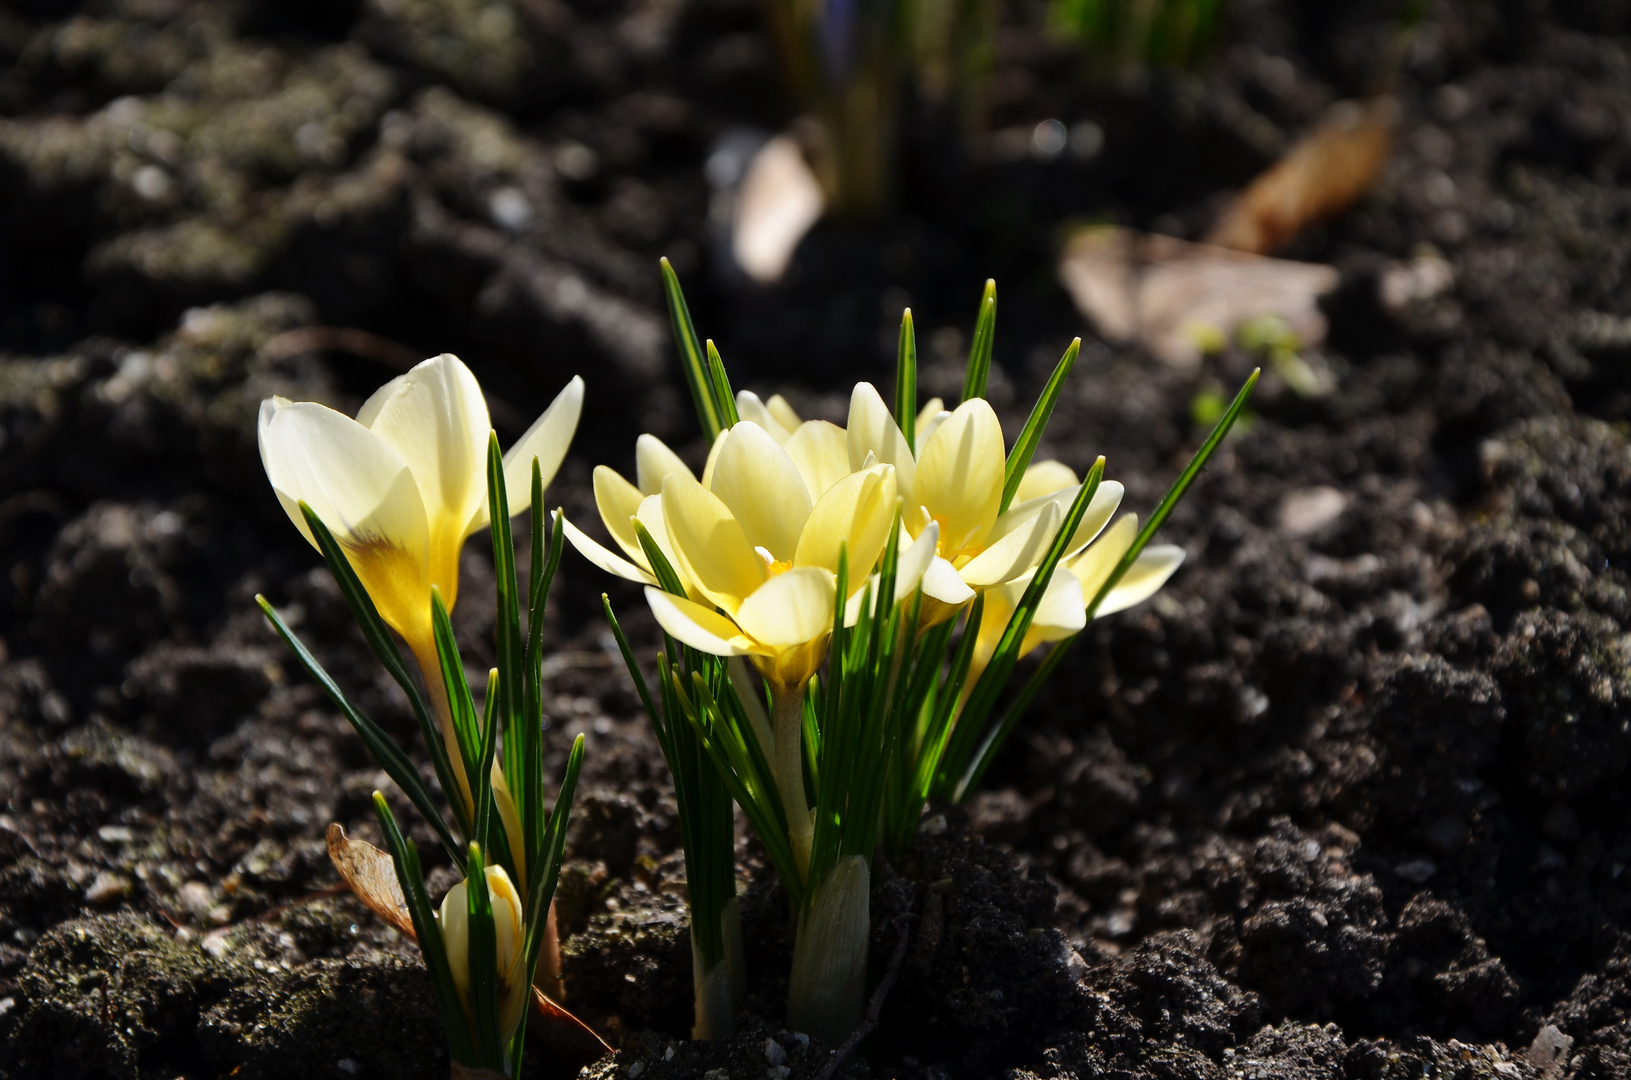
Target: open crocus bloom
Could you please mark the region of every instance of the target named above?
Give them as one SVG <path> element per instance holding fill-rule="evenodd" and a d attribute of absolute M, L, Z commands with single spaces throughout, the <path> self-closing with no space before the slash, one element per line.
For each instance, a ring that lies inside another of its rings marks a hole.
<path fill-rule="evenodd" d="M 833 622 L 839 552 L 846 549 L 853 591 L 863 587 L 887 540 L 896 508 L 895 469 L 877 464 L 849 473 L 820 492 L 821 473 L 809 478 L 785 449 L 757 423 L 745 420 L 732 427 L 721 440 L 706 487 L 683 472 L 669 473 L 663 484 L 660 509 L 679 572 L 695 586 L 703 603 L 647 588 L 648 601 L 663 628 L 678 640 L 716 656 L 748 656 L 774 686 L 799 689 L 820 664 Z"/>
<path fill-rule="evenodd" d="M 1138 516 L 1129 514 L 1119 520 L 1092 544 L 1061 562 L 1047 587 L 1020 648 L 1020 657 L 1044 643 L 1062 640 L 1086 627 L 1086 605 L 1091 602 L 1138 535 Z M 1158 592 L 1183 561 L 1185 552 L 1176 545 L 1150 545 L 1143 550 L 1093 613 L 1096 618 L 1132 607 Z M 987 591 L 967 685 L 970 690 L 988 663 L 1035 572 Z"/>
<path fill-rule="evenodd" d="M 984 590 L 1018 580 L 1033 570 L 1048 548 L 1079 488 L 1073 472 L 1055 462 L 1029 467 L 1013 503 L 1005 512 L 1001 508 L 1007 458 L 1001 428 L 993 408 L 983 399 L 972 399 L 950 412 L 924 410 L 915 455 L 874 386 L 862 382 L 852 394 L 847 437 L 851 466 L 869 457 L 895 465 L 906 512 L 904 522 L 908 535 L 919 537 L 932 522 L 939 529 L 935 557 L 923 579 L 924 596 L 937 603 L 927 609 L 926 621 L 937 621 Z M 1124 491 L 1118 482 L 1103 481 L 1066 551 L 1072 555 L 1084 549 L 1112 517 Z"/>
<path fill-rule="evenodd" d="M 421 661 L 435 657 L 430 614 L 431 587 L 437 587 L 450 609 L 457 598 L 459 553 L 466 538 L 488 525 L 486 466 L 491 423 L 480 387 L 471 371 L 455 356 L 442 353 L 386 384 L 365 403 L 355 420 L 320 404 L 273 397 L 262 403 L 257 431 L 263 464 L 279 500 L 298 529 L 316 546 L 298 504 L 305 501 L 335 536 L 386 622 L 402 635 Z M 506 491 L 512 515 L 530 506 L 532 461 L 536 457 L 546 486 L 557 471 L 576 428 L 581 410 L 584 383 L 576 376 L 504 458 Z"/>
<path fill-rule="evenodd" d="M 524 910 L 521 898 L 504 868 L 495 865 L 484 868 L 494 925 L 501 1035 L 506 1046 L 524 1017 L 532 986 L 524 970 Z M 468 952 L 468 878 L 451 887 L 440 907 L 439 922 L 453 981 L 467 1009 L 471 1010 L 470 979 Z"/>

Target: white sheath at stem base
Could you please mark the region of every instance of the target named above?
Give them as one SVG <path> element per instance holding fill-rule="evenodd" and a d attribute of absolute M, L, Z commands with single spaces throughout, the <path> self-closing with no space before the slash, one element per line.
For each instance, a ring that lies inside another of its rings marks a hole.
<path fill-rule="evenodd" d="M 808 805 L 804 780 L 803 735 L 804 684 L 788 687 L 772 683 L 774 750 L 772 767 L 788 824 L 790 841 L 800 878 L 807 876 L 814 829 L 812 816 Z"/>
<path fill-rule="evenodd" d="M 869 910 L 870 872 L 868 860 L 857 855 L 841 858 L 815 887 L 799 920 L 789 991 L 788 1024 L 793 1028 L 837 1046 L 860 1025 L 864 1014 L 870 926 Z"/>
<path fill-rule="evenodd" d="M 736 1033 L 735 1011 L 745 995 L 745 951 L 743 942 L 738 899 L 733 897 L 720 913 L 724 956 L 711 968 L 704 970 L 705 963 L 694 935 L 692 939 L 693 973 L 696 1019 L 692 1036 L 697 1041 L 727 1039 Z"/>

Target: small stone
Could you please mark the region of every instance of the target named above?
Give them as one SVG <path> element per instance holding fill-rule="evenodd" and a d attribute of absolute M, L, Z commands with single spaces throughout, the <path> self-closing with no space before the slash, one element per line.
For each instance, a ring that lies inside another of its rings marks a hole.
<path fill-rule="evenodd" d="M 935 814 L 923 820 L 919 828 L 920 833 L 933 836 L 945 833 L 948 827 L 948 822 L 943 814 Z"/>
<path fill-rule="evenodd" d="M 196 916 L 205 914 L 211 908 L 213 901 L 212 891 L 206 883 L 198 881 L 189 881 L 182 885 L 177 894 L 177 901 L 184 910 Z"/>
<path fill-rule="evenodd" d="M 669 1045 L 665 1050 L 663 1057 L 664 1062 L 672 1061 L 676 1053 L 675 1047 L 673 1045 Z"/>
<path fill-rule="evenodd" d="M 626 1075 L 632 1080 L 635 1080 L 642 1075 L 645 1070 L 645 1062 L 642 1060 L 636 1060 L 628 1067 Z"/>
<path fill-rule="evenodd" d="M 1278 521 L 1281 531 L 1294 538 L 1306 537 L 1318 532 L 1338 519 L 1349 504 L 1349 495 L 1336 488 L 1324 485 L 1293 490 L 1283 498 L 1278 511 Z"/>
<path fill-rule="evenodd" d="M 134 833 L 129 827 L 120 825 L 106 825 L 98 828 L 98 837 L 106 843 L 130 843 L 134 838 Z"/>
<path fill-rule="evenodd" d="M 1572 1037 L 1563 1033 L 1554 1025 L 1549 1024 L 1540 1029 L 1526 1052 L 1525 1057 L 1529 1064 L 1540 1070 L 1543 1080 L 1551 1080 L 1558 1075 L 1566 1061 L 1574 1042 Z"/>
<path fill-rule="evenodd" d="M 16 1003 L 16 998 L 11 996 L 0 999 L 0 1017 L 7 1015 Z"/>
<path fill-rule="evenodd" d="M 768 1064 L 772 1066 L 779 1066 L 785 1064 L 787 1056 L 783 1047 L 774 1038 L 766 1038 L 764 1045 L 764 1052 Z"/>
<path fill-rule="evenodd" d="M 807 1034 L 800 1032 L 796 1032 L 791 1035 L 792 1040 L 798 1043 L 801 1048 L 807 1048 L 810 1040 Z"/>
<path fill-rule="evenodd" d="M 130 894 L 132 882 L 122 875 L 106 870 L 99 872 L 85 893 L 85 900 L 92 904 L 101 905 L 121 899 Z"/>
<path fill-rule="evenodd" d="M 357 1074 L 361 1071 L 361 1067 L 359 1063 L 353 1059 L 349 1058 L 341 1058 L 336 1063 L 336 1067 L 341 1071 L 351 1075 Z"/>

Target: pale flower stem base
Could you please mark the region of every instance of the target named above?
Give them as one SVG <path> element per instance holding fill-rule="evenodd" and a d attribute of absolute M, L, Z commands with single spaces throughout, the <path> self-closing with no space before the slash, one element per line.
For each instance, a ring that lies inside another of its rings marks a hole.
<path fill-rule="evenodd" d="M 463 757 L 452 718 L 450 705 L 440 666 L 440 661 L 433 642 L 417 644 L 410 642 L 409 646 L 418 663 L 432 708 L 436 715 L 443 739 L 446 753 L 459 787 L 457 795 L 467 817 L 473 818 L 473 794 L 463 766 Z M 454 793 L 445 793 L 450 800 L 454 797 Z"/>
<path fill-rule="evenodd" d="M 796 864 L 801 877 L 807 876 L 813 839 L 813 822 L 808 805 L 804 783 L 803 760 L 803 686 L 790 687 L 772 683 L 772 696 L 774 743 L 773 771 L 787 820 L 790 840 Z"/>
<path fill-rule="evenodd" d="M 870 870 L 868 861 L 859 855 L 841 858 L 820 882 L 816 883 L 799 920 L 789 990 L 788 1024 L 792 1027 L 837 1047 L 860 1025 L 864 1015 L 870 921 L 869 912 Z"/>
<path fill-rule="evenodd" d="M 694 995 L 696 1020 L 692 1033 L 693 1039 L 699 1041 L 728 1039 L 736 1033 L 735 1010 L 745 996 L 745 956 L 738 900 L 734 897 L 719 914 L 723 940 L 723 957 L 709 969 L 704 970 L 705 961 L 694 936 L 692 942 Z"/>

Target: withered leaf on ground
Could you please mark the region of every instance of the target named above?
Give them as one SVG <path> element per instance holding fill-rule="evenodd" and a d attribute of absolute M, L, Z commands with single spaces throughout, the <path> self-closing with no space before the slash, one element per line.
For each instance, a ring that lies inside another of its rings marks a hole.
<path fill-rule="evenodd" d="M 1328 324 L 1316 299 L 1336 286 L 1340 275 L 1328 266 L 1268 258 L 1116 227 L 1091 227 L 1078 232 L 1061 253 L 1060 277 L 1078 308 L 1108 341 L 1138 344 L 1163 361 L 1182 368 L 1197 364 L 1207 343 L 1231 337 L 1242 323 L 1262 315 L 1283 318 L 1303 346 L 1316 344 L 1324 339 Z"/>
<path fill-rule="evenodd" d="M 1399 110 L 1391 96 L 1364 102 L 1344 101 L 1329 108 L 1320 124 L 1274 165 L 1260 175 L 1230 205 L 1205 239 L 1206 243 L 1254 254 L 1269 254 L 1287 245 L 1306 225 L 1342 213 L 1364 196 L 1378 179 L 1391 149 Z"/>

